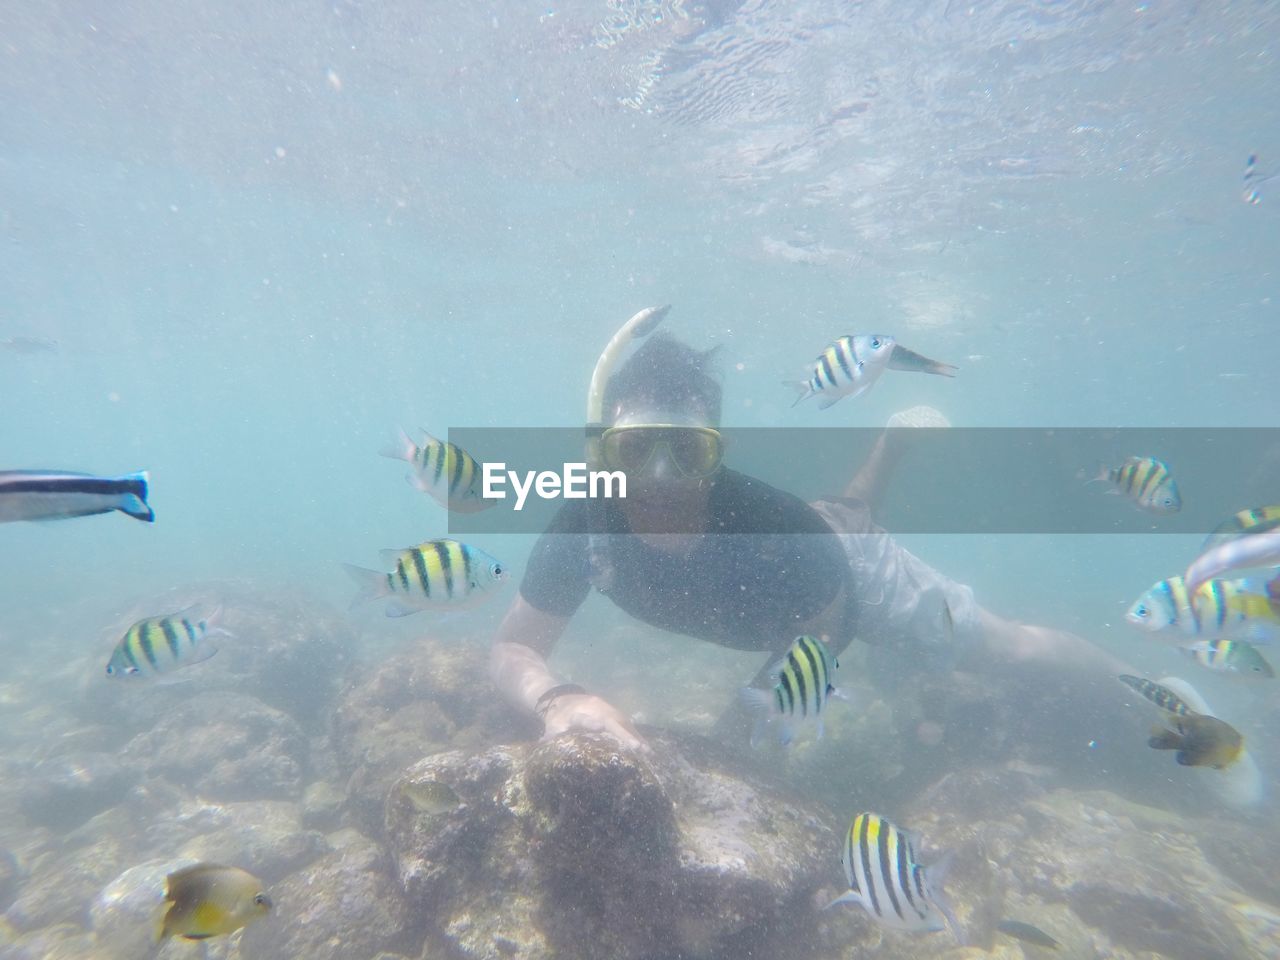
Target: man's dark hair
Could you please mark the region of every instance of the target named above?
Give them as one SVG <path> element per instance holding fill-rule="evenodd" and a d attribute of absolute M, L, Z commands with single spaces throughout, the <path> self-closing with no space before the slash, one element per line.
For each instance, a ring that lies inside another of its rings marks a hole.
<path fill-rule="evenodd" d="M 613 422 L 619 411 L 651 409 L 659 411 L 688 413 L 711 424 L 720 423 L 722 387 L 713 375 L 712 357 L 717 348 L 701 352 L 664 333 L 657 333 L 646 339 L 631 357 L 609 378 L 604 397 L 604 414 L 606 421 Z"/>

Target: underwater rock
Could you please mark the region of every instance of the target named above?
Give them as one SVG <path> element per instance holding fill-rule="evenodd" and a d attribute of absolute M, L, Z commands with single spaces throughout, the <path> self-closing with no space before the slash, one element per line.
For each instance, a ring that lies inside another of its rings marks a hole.
<path fill-rule="evenodd" d="M 409 764 L 432 752 L 452 748 L 477 748 L 512 735 L 523 721 L 494 694 L 486 672 L 486 653 L 472 645 L 423 639 L 374 667 L 370 675 L 343 693 L 333 725 L 332 744 L 342 774 L 348 778 L 347 807 L 357 824 L 372 836 L 383 829 L 383 810 L 389 788 Z"/>
<path fill-rule="evenodd" d="M 344 798 L 343 792 L 328 781 L 314 781 L 305 789 L 302 801 L 302 822 L 307 828 L 320 830 L 332 829 L 338 825 Z"/>
<path fill-rule="evenodd" d="M 92 937 L 79 926 L 72 923 L 62 923 L 39 929 L 16 939 L 7 945 L 0 937 L 0 960 L 84 960 L 91 958 L 98 960 L 102 955 L 96 951 Z M 136 955 L 129 960 L 141 960 L 141 955 Z"/>
<path fill-rule="evenodd" d="M 160 948 L 153 939 L 155 917 L 165 900 L 165 881 L 169 873 L 196 864 L 195 859 L 156 859 L 130 868 L 116 877 L 101 890 L 89 908 L 90 922 L 98 947 L 96 955 L 105 960 L 143 960 L 156 954 Z"/>
<path fill-rule="evenodd" d="M 1195 837 L 1214 828 L 1104 791 L 1039 790 L 1006 771 L 976 770 L 949 776 L 946 782 L 923 796 L 903 820 L 903 825 L 928 841 L 931 848 L 955 853 L 955 865 L 945 885 L 961 922 L 975 942 L 989 941 L 1004 891 L 1043 906 L 1069 909 L 1073 922 L 1056 925 L 1054 935 L 1083 956 L 1103 943 L 1110 957 L 1157 955 L 1172 960 L 1263 960 L 1263 954 L 1230 922 L 1233 885 L 1202 854 Z M 989 812 L 983 814 L 979 800 L 983 795 L 991 799 Z"/>
<path fill-rule="evenodd" d="M 248 696 L 225 692 L 199 692 L 171 705 L 162 723 L 132 739 L 124 754 L 150 774 L 188 786 L 203 797 L 223 802 L 269 799 L 296 799 L 301 796 L 303 777 L 307 764 L 307 743 L 297 723 L 286 714 Z"/>
<path fill-rule="evenodd" d="M 271 884 L 270 893 L 274 904 L 271 918 L 245 929 L 240 952 L 244 957 L 305 957 L 309 960 L 351 960 L 406 946 L 409 932 L 409 913 L 385 854 L 374 843 L 354 831 L 342 831 L 328 838 L 334 850 L 278 883 Z"/>
<path fill-rule="evenodd" d="M 104 753 L 88 753 L 51 759 L 37 763 L 23 779 L 19 797 L 19 809 L 32 823 L 59 831 L 71 829 L 121 801 L 137 778 L 137 773 L 114 756 Z"/>
<path fill-rule="evenodd" d="M 113 838 L 105 838 L 99 842 L 63 856 L 44 858 L 21 888 L 17 897 L 5 913 L 5 918 L 18 930 L 28 932 L 56 924 L 82 921 L 86 908 L 98 891 L 129 862 L 129 854 Z"/>
<path fill-rule="evenodd" d="M 269 594 L 247 587 L 233 586 L 221 590 L 219 598 L 224 605 L 222 624 L 233 636 L 217 638 L 230 688 L 242 691 L 293 716 L 306 732 L 321 732 L 327 727 L 356 641 L 345 615 L 316 598 L 276 591 Z"/>
<path fill-rule="evenodd" d="M 1272 904 L 1280 904 L 1280 875 L 1275 866 L 1280 860 L 1280 839 L 1274 825 L 1260 830 L 1255 822 L 1227 817 L 1214 818 L 1212 825 L 1199 832 L 1198 843 L 1207 860 L 1255 899 Z"/>
<path fill-rule="evenodd" d="M 221 807 L 220 825 L 216 829 L 196 835 L 177 852 L 182 856 L 196 860 L 240 865 L 269 885 L 304 867 L 330 850 L 322 833 L 302 827 L 299 808 L 295 804 L 279 801 L 257 801 L 227 804 Z"/>
<path fill-rule="evenodd" d="M 804 922 L 814 890 L 838 876 L 838 841 L 825 811 L 777 786 L 750 783 L 713 744 L 680 734 L 646 732 L 654 752 L 642 756 L 622 749 L 610 738 L 593 735 L 564 736 L 544 743 L 497 747 L 474 754 L 454 750 L 420 760 L 394 785 L 386 804 L 387 834 L 410 905 L 435 921 L 428 937 L 464 957 L 491 958 L 609 957 L 619 959 L 685 955 L 702 957 L 767 955 L 785 942 L 793 952 L 804 939 Z M 453 811 L 415 801 L 415 797 L 434 796 L 444 783 L 461 801 Z"/>

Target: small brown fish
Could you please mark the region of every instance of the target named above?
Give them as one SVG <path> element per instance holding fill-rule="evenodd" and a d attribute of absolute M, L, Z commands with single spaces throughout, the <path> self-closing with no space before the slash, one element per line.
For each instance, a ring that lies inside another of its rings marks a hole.
<path fill-rule="evenodd" d="M 1216 769 L 1225 769 L 1237 761 L 1243 751 L 1244 738 L 1233 726 L 1214 717 L 1196 714 L 1177 717 L 1174 723 L 1175 729 L 1155 728 L 1148 743 L 1151 748 L 1159 750 L 1177 750 L 1176 761 L 1185 766 L 1206 766 Z"/>
<path fill-rule="evenodd" d="M 156 943 L 173 936 L 198 941 L 232 933 L 269 913 L 272 903 L 259 879 L 239 868 L 210 863 L 202 863 L 170 873 L 166 879 L 165 903 L 157 917 L 154 934 Z"/>
<path fill-rule="evenodd" d="M 436 816 L 452 812 L 462 804 L 461 799 L 455 791 L 445 783 L 438 781 L 406 782 L 401 790 L 419 813 Z"/>

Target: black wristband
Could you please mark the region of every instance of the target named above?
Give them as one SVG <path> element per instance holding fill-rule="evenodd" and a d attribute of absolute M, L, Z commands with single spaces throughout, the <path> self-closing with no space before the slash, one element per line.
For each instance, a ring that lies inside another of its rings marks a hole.
<path fill-rule="evenodd" d="M 536 702 L 534 708 L 534 714 L 541 719 L 555 699 L 562 694 L 583 693 L 587 692 L 582 686 L 572 683 L 565 683 L 554 686 L 543 693 Z"/>

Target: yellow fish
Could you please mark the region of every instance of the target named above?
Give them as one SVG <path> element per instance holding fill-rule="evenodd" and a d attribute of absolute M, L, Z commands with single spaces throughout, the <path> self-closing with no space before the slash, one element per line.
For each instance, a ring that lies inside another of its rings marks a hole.
<path fill-rule="evenodd" d="M 232 933 L 269 913 L 273 904 L 259 879 L 239 868 L 209 863 L 202 863 L 170 873 L 166 879 L 164 905 L 156 920 L 154 935 L 157 943 L 171 936 L 199 940 Z"/>
<path fill-rule="evenodd" d="M 1244 737 L 1231 725 L 1214 717 L 1197 714 L 1179 716 L 1174 722 L 1175 729 L 1156 728 L 1148 742 L 1151 748 L 1161 750 L 1177 750 L 1176 759 L 1181 766 L 1207 766 L 1216 769 L 1226 769 L 1238 760 L 1244 749 Z"/>

